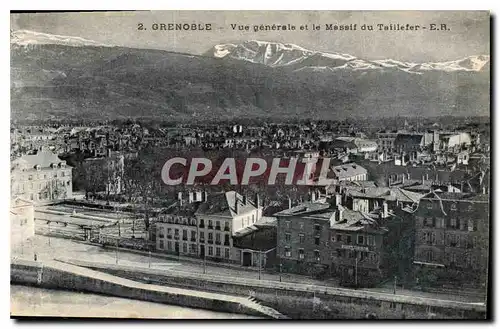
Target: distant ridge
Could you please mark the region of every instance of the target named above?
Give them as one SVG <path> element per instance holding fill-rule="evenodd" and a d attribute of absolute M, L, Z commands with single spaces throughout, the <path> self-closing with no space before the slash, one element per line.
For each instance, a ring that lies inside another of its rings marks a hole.
<path fill-rule="evenodd" d="M 476 55 L 457 60 L 444 62 L 417 63 L 400 61 L 392 59 L 374 60 L 368 60 L 357 58 L 352 55 L 334 52 L 325 52 L 309 50 L 297 45 L 293 44 L 253 40 L 237 44 L 229 43 L 216 45 L 205 54 L 217 58 L 229 58 L 267 65 L 273 67 L 291 67 L 296 70 L 321 71 L 350 70 L 385 70 L 394 69 L 410 73 L 422 74 L 427 71 L 479 71 L 489 69 L 490 55 Z"/>

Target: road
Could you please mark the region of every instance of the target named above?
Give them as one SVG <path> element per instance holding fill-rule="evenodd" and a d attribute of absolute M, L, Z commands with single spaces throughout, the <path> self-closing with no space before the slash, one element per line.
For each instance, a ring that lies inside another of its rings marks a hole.
<path fill-rule="evenodd" d="M 33 259 L 35 251 L 39 260 L 50 260 L 56 258 L 71 258 L 85 261 L 124 265 L 158 269 L 167 269 L 195 273 L 204 273 L 203 265 L 183 261 L 167 260 L 163 258 L 151 257 L 125 251 L 117 251 L 113 249 L 82 243 L 66 239 L 36 235 L 31 242 L 23 245 L 22 252 L 16 257 L 28 259 Z M 249 271 L 242 269 L 234 269 L 221 267 L 207 263 L 206 270 L 206 274 L 215 275 L 259 279 L 259 275 L 258 271 Z M 485 302 L 479 298 L 431 293 L 398 289 L 396 294 L 468 302 Z M 313 284 L 321 286 L 329 286 L 338 287 L 336 280 L 317 280 L 306 276 L 287 274 L 283 274 L 281 279 L 285 282 L 290 282 L 306 284 Z M 280 277 L 279 274 L 274 274 L 261 272 L 261 280 L 279 281 Z M 363 289 L 375 292 L 393 293 L 393 289 L 381 287 L 377 288 Z"/>

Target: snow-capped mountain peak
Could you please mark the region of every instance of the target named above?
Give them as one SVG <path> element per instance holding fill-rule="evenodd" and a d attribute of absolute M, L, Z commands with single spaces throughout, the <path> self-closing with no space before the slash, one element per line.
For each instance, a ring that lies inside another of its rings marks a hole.
<path fill-rule="evenodd" d="M 316 58 L 317 61 L 320 58 L 328 59 L 336 61 L 348 61 L 356 58 L 353 56 L 344 54 L 319 52 L 306 49 L 300 46 L 294 44 L 273 42 L 255 40 L 251 40 L 238 44 L 232 44 L 232 43 L 216 45 L 206 54 L 217 58 L 230 58 L 247 61 L 255 63 L 259 63 L 274 67 L 279 66 L 284 66 L 296 64 L 309 58 Z"/>
<path fill-rule="evenodd" d="M 372 60 L 363 59 L 347 54 L 309 50 L 297 45 L 255 40 L 251 40 L 236 44 L 230 43 L 216 45 L 205 54 L 218 58 L 229 58 L 267 65 L 273 67 L 287 67 L 297 71 L 329 71 L 348 70 L 361 71 L 376 70 L 381 71 L 396 70 L 414 74 L 422 74 L 428 71 L 442 71 L 446 72 L 459 71 L 483 71 L 489 68 L 490 55 L 476 55 L 453 61 L 429 63 L 422 63 L 406 62 L 392 59 Z"/>
<path fill-rule="evenodd" d="M 27 30 L 19 30 L 11 32 L 11 44 L 14 44 L 22 46 L 26 46 L 46 44 L 54 44 L 61 45 L 78 47 L 85 46 L 100 46 L 111 47 L 108 45 L 102 44 L 95 41 L 90 40 L 79 37 L 71 36 L 54 35 L 52 34 L 38 32 Z"/>

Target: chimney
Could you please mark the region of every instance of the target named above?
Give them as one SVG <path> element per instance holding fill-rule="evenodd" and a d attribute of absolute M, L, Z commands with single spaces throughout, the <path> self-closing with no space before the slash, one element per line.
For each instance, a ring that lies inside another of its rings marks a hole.
<path fill-rule="evenodd" d="M 311 202 L 315 202 L 316 200 L 316 196 L 315 191 L 310 191 L 310 196 Z"/>
<path fill-rule="evenodd" d="M 245 193 L 243 196 L 243 203 L 242 201 L 243 205 L 247 205 L 247 197 Z"/>
<path fill-rule="evenodd" d="M 426 183 L 425 182 L 425 177 L 426 176 L 422 175 L 422 184 Z"/>
<path fill-rule="evenodd" d="M 290 197 L 288 197 L 288 209 L 291 209 L 292 207 L 292 201 Z"/>
<path fill-rule="evenodd" d="M 337 207 L 341 205 L 342 205 L 342 196 L 339 194 L 335 194 L 335 206 Z"/>
<path fill-rule="evenodd" d="M 344 209 L 342 206 L 338 208 L 336 212 L 337 217 L 336 218 L 337 222 L 341 222 L 343 219 L 343 213 Z"/>
<path fill-rule="evenodd" d="M 182 192 L 178 192 L 178 200 L 180 205 L 182 206 L 183 202 L 183 194 Z"/>
<path fill-rule="evenodd" d="M 238 200 L 238 196 L 236 193 L 235 204 L 235 213 L 238 214 L 239 210 Z"/>
<path fill-rule="evenodd" d="M 402 177 L 402 182 L 404 185 L 405 181 L 405 176 L 407 175 L 403 174 Z"/>
<path fill-rule="evenodd" d="M 260 197 L 258 193 L 257 193 L 255 197 L 255 205 L 258 209 L 260 206 Z"/>
<path fill-rule="evenodd" d="M 387 218 L 388 216 L 388 205 L 386 201 L 384 201 L 383 204 L 383 214 L 382 212 L 383 218 Z"/>
<path fill-rule="evenodd" d="M 203 191 L 202 194 L 202 202 L 207 202 L 207 194 L 209 194 L 205 191 Z"/>

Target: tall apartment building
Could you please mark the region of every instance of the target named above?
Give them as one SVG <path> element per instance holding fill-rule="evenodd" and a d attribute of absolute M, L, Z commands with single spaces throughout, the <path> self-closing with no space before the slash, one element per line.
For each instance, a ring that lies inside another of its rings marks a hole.
<path fill-rule="evenodd" d="M 334 215 L 334 211 L 330 210 L 330 204 L 326 203 L 306 202 L 274 214 L 277 219 L 277 254 L 284 272 L 314 275 L 327 272 L 330 257 L 330 253 L 327 247 L 330 236 L 330 218 Z"/>
<path fill-rule="evenodd" d="M 278 261 L 285 272 L 337 277 L 343 285 L 371 286 L 392 275 L 402 276 L 410 266 L 412 241 L 413 237 L 412 222 L 385 207 L 369 213 L 347 209 L 342 205 L 340 195 L 336 195 L 329 203 L 317 202 L 307 202 L 275 214 L 278 220 L 277 239 L 277 253 Z"/>
<path fill-rule="evenodd" d="M 416 277 L 421 281 L 430 280 L 429 284 L 453 283 L 458 284 L 462 282 L 481 284 L 486 284 L 486 275 L 488 267 L 489 229 L 489 196 L 485 194 L 457 193 L 436 193 L 432 192 L 421 199 L 417 209 L 413 213 L 416 223 L 416 235 L 414 261 Z"/>
<path fill-rule="evenodd" d="M 394 150 L 394 146 L 395 148 L 394 142 L 399 132 L 395 131 L 381 131 L 377 133 L 377 140 L 378 150 L 381 151 L 390 151 Z"/>
<path fill-rule="evenodd" d="M 233 234 L 239 230 L 252 225 L 258 221 L 262 216 L 262 208 L 259 203 L 258 196 L 254 202 L 249 200 L 247 196 L 238 193 L 234 191 L 227 192 L 208 197 L 206 202 L 201 203 L 196 212 L 196 218 L 198 219 L 200 256 L 209 258 L 224 259 L 234 262 L 239 262 L 242 257 L 237 250 L 233 248 Z"/>
<path fill-rule="evenodd" d="M 258 198 L 252 202 L 248 198 L 233 191 L 208 196 L 206 192 L 190 192 L 186 200 L 180 195 L 177 205 L 160 214 L 158 220 L 155 224 L 156 234 L 156 246 L 157 250 L 189 256 L 196 256 L 209 259 L 240 263 L 242 258 L 241 250 L 233 247 L 233 236 L 237 231 L 253 225 L 262 217 L 262 208 L 259 204 Z"/>
<path fill-rule="evenodd" d="M 49 151 L 40 151 L 34 155 L 25 155 L 16 159 L 11 162 L 11 197 L 19 197 L 36 202 L 43 202 L 67 199 L 72 197 L 72 167 L 69 166 L 55 154 Z"/>

